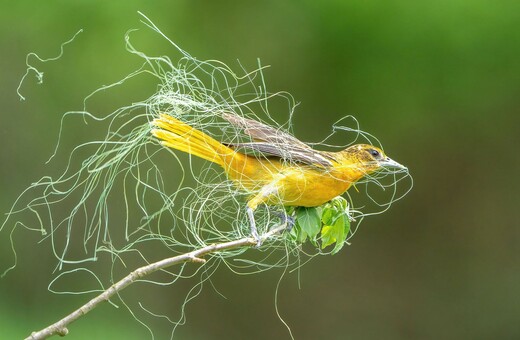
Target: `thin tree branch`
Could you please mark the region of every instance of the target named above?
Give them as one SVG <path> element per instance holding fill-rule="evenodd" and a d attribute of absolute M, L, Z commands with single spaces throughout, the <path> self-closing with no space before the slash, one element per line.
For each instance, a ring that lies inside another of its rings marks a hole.
<path fill-rule="evenodd" d="M 139 268 L 135 270 L 125 277 L 79 308 L 55 323 L 39 331 L 33 333 L 25 340 L 45 339 L 53 335 L 57 335 L 64 336 L 68 334 L 68 325 L 89 312 L 102 302 L 107 301 L 113 296 L 121 291 L 128 286 L 140 279 L 162 269 L 178 264 L 188 262 L 193 262 L 202 264 L 206 262 L 202 257 L 211 253 L 243 247 L 249 247 L 257 245 L 258 240 L 252 237 L 247 237 L 240 239 L 227 242 L 209 245 L 191 252 L 164 259 Z M 286 222 L 272 229 L 268 232 L 260 236 L 261 243 L 270 237 L 286 229 Z"/>

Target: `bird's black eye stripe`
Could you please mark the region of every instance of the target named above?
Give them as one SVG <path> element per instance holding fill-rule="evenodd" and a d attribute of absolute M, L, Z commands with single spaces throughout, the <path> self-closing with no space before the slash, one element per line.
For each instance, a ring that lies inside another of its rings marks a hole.
<path fill-rule="evenodd" d="M 377 150 L 373 149 L 370 149 L 368 150 L 370 154 L 374 157 L 378 157 L 380 154 Z"/>

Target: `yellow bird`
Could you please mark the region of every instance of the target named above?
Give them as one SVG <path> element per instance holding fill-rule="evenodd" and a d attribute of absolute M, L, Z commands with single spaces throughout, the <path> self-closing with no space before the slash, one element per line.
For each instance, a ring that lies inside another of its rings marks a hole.
<path fill-rule="evenodd" d="M 352 185 L 365 176 L 383 167 L 406 168 L 385 155 L 381 149 L 371 145 L 363 144 L 353 145 L 339 152 L 317 151 L 287 133 L 254 120 L 244 118 L 234 114 L 225 113 L 221 116 L 235 126 L 242 129 L 253 139 L 249 143 L 222 143 L 185 123 L 167 114 L 162 114 L 152 122 L 152 134 L 160 140 L 162 145 L 191 154 L 220 165 L 231 180 L 242 189 L 251 194 L 247 202 L 247 212 L 251 225 L 251 233 L 260 242 L 255 223 L 254 211 L 260 204 L 311 207 L 319 206 L 342 194 Z"/>

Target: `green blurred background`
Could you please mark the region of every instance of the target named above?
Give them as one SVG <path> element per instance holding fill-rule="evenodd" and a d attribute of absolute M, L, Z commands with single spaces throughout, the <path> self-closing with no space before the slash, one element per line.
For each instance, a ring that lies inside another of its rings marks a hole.
<path fill-rule="evenodd" d="M 297 274 L 287 275 L 281 285 L 278 298 L 280 312 L 297 339 L 520 339 L 520 230 L 519 160 L 520 132 L 520 1 L 453 0 L 449 1 L 180 1 L 23 1 L 3 3 L 0 18 L 1 55 L 0 60 L 1 94 L 0 211 L 7 212 L 14 199 L 31 182 L 56 169 L 43 165 L 54 149 L 62 111 L 81 109 L 83 98 L 99 86 L 121 78 L 141 62 L 124 50 L 124 33 L 131 28 L 143 28 L 136 11 L 143 11 L 171 38 L 198 59 L 218 59 L 238 70 L 237 59 L 251 69 L 258 59 L 271 67 L 265 74 L 270 91 L 287 90 L 302 104 L 297 108 L 294 131 L 303 140 L 319 140 L 329 133 L 331 124 L 344 114 L 356 115 L 363 129 L 377 135 L 391 156 L 409 167 L 415 179 L 414 191 L 384 214 L 366 219 L 350 245 L 334 256 L 318 257 L 301 269 L 299 289 Z M 187 323 L 175 333 L 179 339 L 288 338 L 288 333 L 275 314 L 274 293 L 281 271 L 274 270 L 260 275 L 238 276 L 223 268 L 213 278 L 224 299 L 208 286 L 187 308 Z M 53 295 L 46 290 L 56 263 L 47 242 L 39 244 L 37 235 L 20 232 L 15 234 L 20 266 L 0 281 L 0 338 L 20 338 L 54 321 L 86 301 L 87 297 Z M 115 338 L 140 339 L 150 335 L 124 308 L 116 309 L 106 304 L 72 325 L 69 339 Z M 38 87 L 31 76 L 21 89 L 28 100 L 20 102 L 15 91 L 25 70 L 25 55 L 32 50 L 45 57 L 55 55 L 58 46 L 81 27 L 86 31 L 68 48 L 60 61 L 43 65 L 44 84 Z M 148 306 L 170 304 L 176 313 L 183 298 L 179 291 L 194 284 L 187 282 L 153 293 L 140 286 L 129 293 L 142 297 Z M 155 88 L 139 83 L 129 89 L 99 99 L 92 107 L 110 108 L 146 97 Z M 0 263 L 2 270 L 12 261 L 7 232 L 0 233 Z M 139 40 L 139 48 L 151 52 L 164 50 L 160 39 Z M 169 338 L 171 328 L 155 328 L 156 338 Z"/>

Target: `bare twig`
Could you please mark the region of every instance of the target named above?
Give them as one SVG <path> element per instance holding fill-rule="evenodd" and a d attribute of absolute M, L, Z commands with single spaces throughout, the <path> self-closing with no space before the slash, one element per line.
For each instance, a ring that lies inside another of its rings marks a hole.
<path fill-rule="evenodd" d="M 64 336 L 68 334 L 68 325 L 89 312 L 102 302 L 107 301 L 113 296 L 118 293 L 131 284 L 142 278 L 155 272 L 173 265 L 187 262 L 204 263 L 207 261 L 202 258 L 206 255 L 220 251 L 229 250 L 241 247 L 248 247 L 257 245 L 258 240 L 252 237 L 247 237 L 240 239 L 227 242 L 209 245 L 191 252 L 168 258 L 159 261 L 139 268 L 135 270 L 125 277 L 79 308 L 55 323 L 39 331 L 33 333 L 25 340 L 45 339 L 53 335 L 57 335 Z M 283 231 L 286 227 L 286 224 L 281 224 L 261 236 L 259 240 L 264 241 L 276 234 Z"/>

